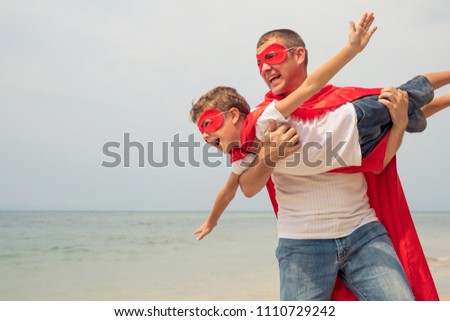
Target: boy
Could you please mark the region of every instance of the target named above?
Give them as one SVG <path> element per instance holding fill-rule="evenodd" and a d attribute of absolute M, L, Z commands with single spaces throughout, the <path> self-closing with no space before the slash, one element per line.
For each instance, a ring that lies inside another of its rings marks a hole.
<path fill-rule="evenodd" d="M 191 111 L 192 120 L 197 123 L 206 141 L 224 152 L 232 154 L 233 171 L 225 187 L 221 189 L 208 219 L 201 227 L 194 232 L 200 240 L 214 228 L 221 214 L 234 196 L 239 184 L 239 175 L 253 163 L 252 143 L 261 139 L 271 119 L 275 119 L 279 123 L 286 122 L 286 118 L 292 115 L 297 106 L 319 90 L 338 71 L 359 52 L 363 49 L 376 29 L 368 30 L 374 18 L 369 14 L 357 29 L 352 23 L 350 30 L 350 42 L 339 54 L 311 75 L 302 86 L 284 99 L 270 104 L 249 115 L 249 107 L 245 100 L 232 88 L 222 87 L 215 88 L 200 98 Z M 367 156 L 374 147 L 389 130 L 392 124 L 387 108 L 377 103 L 378 96 L 374 96 L 380 89 L 365 90 L 366 97 L 353 102 L 354 107 L 350 104 L 325 113 L 318 120 L 309 119 L 307 115 L 292 122 L 289 118 L 290 125 L 295 127 L 304 141 L 316 143 L 308 150 L 307 159 L 298 168 L 299 175 L 314 175 L 345 166 L 359 165 L 362 157 Z M 421 108 L 433 99 L 433 90 L 450 82 L 450 71 L 419 76 L 399 88 L 409 92 L 409 120 L 407 130 L 411 132 L 419 132 L 425 129 L 426 121 Z M 280 44 L 272 44 L 257 56 L 259 66 L 264 63 L 275 64 L 283 62 L 289 50 Z M 337 138 L 341 147 L 338 157 L 325 161 L 327 156 L 323 146 L 329 144 L 328 131 L 333 133 L 332 140 Z M 450 104 L 450 93 L 434 101 L 424 109 L 425 115 L 428 116 Z M 292 159 L 288 159 L 286 165 L 292 166 Z M 357 121 L 359 127 L 354 126 Z"/>

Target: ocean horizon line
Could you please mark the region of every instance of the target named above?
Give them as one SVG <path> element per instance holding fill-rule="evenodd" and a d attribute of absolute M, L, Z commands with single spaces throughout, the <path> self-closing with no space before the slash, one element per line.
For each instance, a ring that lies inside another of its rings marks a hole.
<path fill-rule="evenodd" d="M 167 210 L 131 209 L 0 209 L 0 213 L 11 212 L 37 212 L 54 213 L 61 212 L 65 213 L 76 212 L 80 213 L 84 212 L 95 213 L 109 212 L 114 213 L 122 213 L 126 212 L 133 213 L 193 213 L 191 212 L 207 213 L 211 210 L 196 209 L 190 210 L 165 209 Z M 409 210 L 413 214 L 443 214 L 450 213 L 450 209 L 448 210 Z M 233 213 L 274 213 L 270 210 L 244 210 L 234 209 L 232 210 L 226 210 L 226 212 Z"/>

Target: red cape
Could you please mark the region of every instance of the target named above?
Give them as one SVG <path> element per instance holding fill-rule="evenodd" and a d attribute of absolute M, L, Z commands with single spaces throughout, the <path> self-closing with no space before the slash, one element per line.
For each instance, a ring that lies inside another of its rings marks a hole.
<path fill-rule="evenodd" d="M 387 134 L 383 139 L 367 157 L 362 160 L 361 166 L 343 168 L 336 171 L 348 173 L 364 172 L 368 188 L 367 193 L 370 204 L 375 211 L 380 221 L 386 228 L 407 276 L 416 300 L 439 300 L 438 294 L 427 263 L 401 184 L 397 170 L 395 156 L 386 168 L 382 171 L 383 162 L 388 138 Z M 366 89 L 351 87 L 338 87 L 327 85 L 320 92 L 309 99 L 294 112 L 291 116 L 301 118 L 315 118 L 346 103 L 368 95 L 379 94 L 380 89 Z M 254 125 L 258 115 L 274 99 L 279 100 L 283 98 L 275 96 L 269 92 L 260 107 L 248 120 L 245 126 L 246 137 L 240 137 L 246 142 L 254 139 Z M 356 300 L 355 296 L 345 286 L 338 277 L 331 300 Z M 273 182 L 270 178 L 266 186 L 276 215 L 278 210 Z M 382 172 L 377 175 L 371 172 Z"/>

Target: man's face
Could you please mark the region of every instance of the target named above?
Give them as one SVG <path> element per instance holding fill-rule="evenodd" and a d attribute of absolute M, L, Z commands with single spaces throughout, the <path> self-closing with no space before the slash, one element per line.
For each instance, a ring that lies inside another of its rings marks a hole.
<path fill-rule="evenodd" d="M 303 83 L 305 76 L 301 70 L 305 55 L 304 48 L 285 48 L 286 52 L 286 58 L 282 62 L 278 63 L 279 60 L 275 59 L 275 64 L 273 64 L 269 58 L 266 62 L 263 58 L 259 67 L 260 69 L 260 74 L 272 93 L 276 95 L 286 96 L 296 89 Z M 270 39 L 257 49 L 257 54 L 265 53 L 263 52 L 270 47 L 277 48 L 274 44 L 285 46 L 280 38 L 275 37 Z"/>

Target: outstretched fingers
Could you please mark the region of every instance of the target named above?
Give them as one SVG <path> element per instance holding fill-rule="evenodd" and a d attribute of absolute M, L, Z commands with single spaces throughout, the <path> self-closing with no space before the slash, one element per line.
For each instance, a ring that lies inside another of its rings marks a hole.
<path fill-rule="evenodd" d="M 370 29 L 375 19 L 374 13 L 372 12 L 367 13 L 366 11 L 361 17 L 359 21 L 358 26 L 367 32 L 368 36 L 370 37 L 374 34 L 377 29 L 377 27 L 375 26 Z"/>
<path fill-rule="evenodd" d="M 350 20 L 350 31 L 355 33 L 356 31 L 356 26 L 354 21 L 352 20 Z"/>
<path fill-rule="evenodd" d="M 373 12 L 369 12 L 368 14 L 367 12 L 363 14 L 360 19 L 358 25 L 364 29 L 367 30 L 369 29 L 375 19 Z"/>
<path fill-rule="evenodd" d="M 373 23 L 375 18 L 373 13 L 369 13 L 365 12 L 361 17 L 357 25 L 354 21 L 350 21 L 349 41 L 350 45 L 355 47 L 357 50 L 362 51 L 366 46 L 377 29 L 377 27 L 371 27 Z"/>

